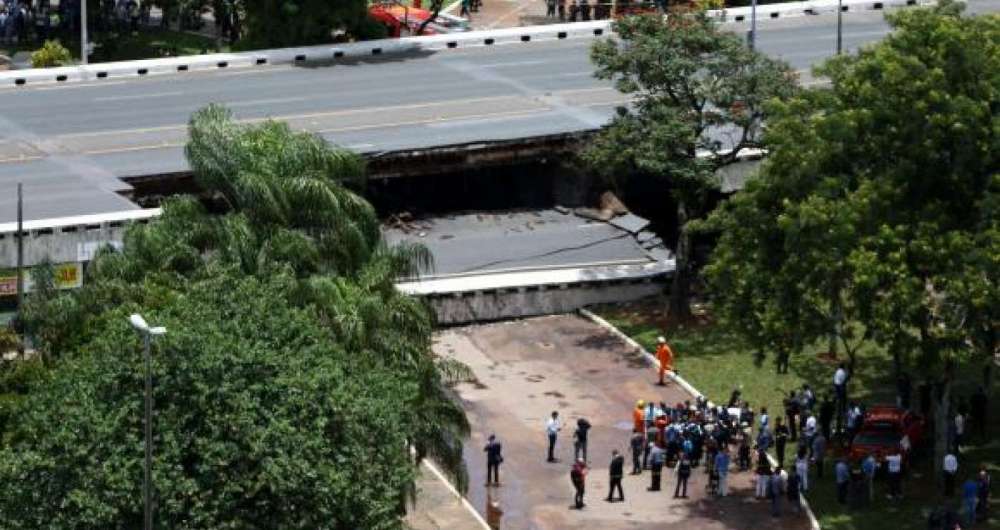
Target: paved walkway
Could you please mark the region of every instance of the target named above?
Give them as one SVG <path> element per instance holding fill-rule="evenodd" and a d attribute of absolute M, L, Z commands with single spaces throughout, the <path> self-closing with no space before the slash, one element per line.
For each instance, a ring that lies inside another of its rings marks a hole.
<path fill-rule="evenodd" d="M 478 30 L 541 24 L 558 22 L 558 19 L 545 17 L 546 6 L 544 0 L 482 0 L 482 5 L 477 12 L 472 12 L 469 17 L 471 29 Z M 460 3 L 448 12 L 458 16 L 460 9 Z"/>
<path fill-rule="evenodd" d="M 417 495 L 415 505 L 409 508 L 405 523 L 413 530 L 475 530 L 484 528 L 482 524 L 446 484 L 424 465 L 420 469 L 420 475 L 417 480 Z"/>
<path fill-rule="evenodd" d="M 473 428 L 473 436 L 466 445 L 465 457 L 471 471 L 470 501 L 485 516 L 488 502 L 495 501 L 503 513 L 500 528 L 541 530 L 571 528 L 630 529 L 651 530 L 655 528 L 742 529 L 759 528 L 808 529 L 804 515 L 772 520 L 766 503 L 753 500 L 749 473 L 730 473 L 731 496 L 721 500 L 705 498 L 706 475 L 697 468 L 689 484 L 689 499 L 672 499 L 675 477 L 665 469 L 663 492 L 648 492 L 649 474 L 624 479 L 626 503 L 607 504 L 602 500 L 607 494 L 607 469 L 611 449 L 627 450 L 631 427 L 630 412 L 637 398 L 676 402 L 690 397 L 674 384 L 663 389 L 654 385 L 655 372 L 615 337 L 589 321 L 569 315 L 538 318 L 442 331 L 435 337 L 435 352 L 467 363 L 480 381 L 458 387 Z M 570 509 L 573 494 L 568 475 L 572 456 L 572 431 L 577 417 L 586 416 L 594 426 L 590 435 L 591 472 L 587 484 L 587 506 L 582 510 Z M 485 489 L 485 438 L 494 431 L 504 444 L 505 462 L 501 470 L 501 487 Z M 558 464 L 545 463 L 546 440 L 543 422 L 552 410 L 559 410 L 565 426 L 557 445 Z"/>

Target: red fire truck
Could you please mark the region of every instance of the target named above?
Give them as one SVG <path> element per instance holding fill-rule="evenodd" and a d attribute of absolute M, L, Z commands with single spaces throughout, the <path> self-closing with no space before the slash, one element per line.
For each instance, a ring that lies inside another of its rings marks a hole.
<path fill-rule="evenodd" d="M 390 36 L 396 38 L 415 35 L 422 24 L 432 16 L 432 12 L 418 7 L 407 6 L 395 1 L 373 3 L 369 8 L 369 16 L 386 26 Z M 443 13 L 439 13 L 437 17 L 425 27 L 423 34 L 429 35 L 469 31 L 468 20 L 463 18 Z M 414 3 L 419 7 L 419 2 Z"/>

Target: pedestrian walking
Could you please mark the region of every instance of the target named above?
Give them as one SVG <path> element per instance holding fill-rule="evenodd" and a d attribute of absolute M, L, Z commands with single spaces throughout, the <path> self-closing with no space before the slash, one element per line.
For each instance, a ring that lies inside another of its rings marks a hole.
<path fill-rule="evenodd" d="M 547 462 L 553 463 L 557 461 L 554 456 L 554 452 L 558 434 L 562 427 L 560 420 L 558 418 L 558 411 L 553 411 L 546 424 L 546 431 L 549 443 L 548 448 Z"/>
<path fill-rule="evenodd" d="M 980 439 L 985 440 L 987 433 L 986 429 L 987 425 L 986 419 L 988 408 L 988 398 L 981 384 L 970 398 L 970 414 L 973 427 L 976 431 Z"/>
<path fill-rule="evenodd" d="M 809 461 L 805 450 L 803 447 L 798 453 L 795 464 L 795 469 L 801 492 L 806 493 L 808 489 L 809 480 L 808 479 Z"/>
<path fill-rule="evenodd" d="M 546 17 L 555 17 L 556 5 L 556 0 L 546 0 Z"/>
<path fill-rule="evenodd" d="M 835 476 L 837 491 L 837 499 L 839 504 L 846 504 L 847 500 L 850 476 L 849 466 L 845 460 L 839 459 L 835 465 Z"/>
<path fill-rule="evenodd" d="M 987 471 L 985 466 L 982 466 L 978 475 L 978 501 L 977 506 L 978 512 L 978 518 L 981 520 L 986 520 L 989 515 L 989 510 L 991 487 L 991 478 Z"/>
<path fill-rule="evenodd" d="M 812 443 L 812 458 L 816 468 L 816 474 L 817 478 L 823 478 L 824 474 L 824 462 L 827 443 L 826 437 L 822 433 L 818 433 L 815 437 Z"/>
<path fill-rule="evenodd" d="M 775 452 L 779 467 L 784 468 L 786 445 L 790 435 L 788 427 L 783 423 L 782 418 L 778 417 L 775 421 L 774 434 Z"/>
<path fill-rule="evenodd" d="M 579 14 L 579 8 L 577 0 L 571 0 L 569 8 L 569 22 L 577 22 Z"/>
<path fill-rule="evenodd" d="M 634 432 L 630 441 L 633 463 L 632 475 L 639 475 L 642 471 L 642 456 L 645 437 L 643 433 L 639 432 Z"/>
<path fill-rule="evenodd" d="M 557 6 L 558 16 L 560 22 L 566 22 L 566 0 L 558 0 Z"/>
<path fill-rule="evenodd" d="M 674 494 L 674 498 L 687 498 L 687 486 L 692 467 L 691 460 L 684 455 L 678 463 L 676 468 L 677 480 Z"/>
<path fill-rule="evenodd" d="M 889 486 L 889 497 L 892 499 L 898 499 L 902 497 L 901 489 L 902 457 L 900 451 L 898 449 L 885 458 L 887 470 Z"/>
<path fill-rule="evenodd" d="M 870 504 L 874 502 L 874 479 L 877 468 L 877 464 L 873 455 L 869 454 L 862 462 L 861 469 L 864 476 L 865 486 L 867 499 Z"/>
<path fill-rule="evenodd" d="M 738 458 L 738 466 L 740 471 L 748 471 L 751 466 L 751 450 L 748 438 L 745 432 L 740 437 L 740 442 Z"/>
<path fill-rule="evenodd" d="M 587 455 L 588 437 L 588 433 L 591 427 L 591 425 L 587 419 L 583 418 L 579 418 L 577 421 L 577 427 L 574 433 L 574 459 L 578 459 L 582 458 L 585 462 L 590 462 Z"/>
<path fill-rule="evenodd" d="M 950 452 L 944 456 L 942 467 L 943 473 L 943 495 L 949 498 L 954 495 L 955 484 L 958 467 L 958 462 L 956 456 Z"/>
<path fill-rule="evenodd" d="M 789 474 L 788 480 L 786 486 L 786 495 L 791 511 L 796 514 L 800 513 L 801 507 L 801 482 L 800 477 L 796 470 L 792 470 Z"/>
<path fill-rule="evenodd" d="M 844 422 L 847 406 L 847 394 L 846 387 L 848 378 L 848 374 L 845 363 L 841 362 L 833 375 L 833 386 L 835 398 L 835 410 L 837 426 L 838 431 L 843 430 Z"/>
<path fill-rule="evenodd" d="M 609 472 L 610 486 L 608 495 L 605 500 L 608 502 L 614 502 L 614 493 L 617 488 L 619 498 L 617 502 L 624 502 L 624 496 L 622 488 L 622 483 L 624 462 L 624 458 L 617 450 L 613 450 L 611 461 L 609 467 Z"/>
<path fill-rule="evenodd" d="M 571 468 L 570 477 L 575 490 L 574 505 L 576 509 L 582 509 L 585 505 L 584 501 L 585 487 L 585 480 L 587 472 L 587 468 L 586 464 L 582 459 L 578 459 Z"/>
<path fill-rule="evenodd" d="M 771 501 L 771 511 L 772 517 L 779 517 L 781 514 L 781 503 L 785 496 L 785 478 L 787 476 L 781 467 L 777 467 L 771 477 L 769 483 L 769 490 L 768 494 Z"/>
<path fill-rule="evenodd" d="M 755 498 L 760 499 L 765 498 L 768 492 L 767 488 L 769 484 L 769 480 L 772 473 L 771 467 L 766 458 L 766 453 L 764 453 L 764 458 L 758 458 L 755 481 Z"/>
<path fill-rule="evenodd" d="M 665 451 L 660 447 L 654 444 L 650 452 L 651 468 L 651 484 L 647 491 L 661 491 L 661 483 L 662 471 L 665 459 Z"/>
<path fill-rule="evenodd" d="M 730 462 L 730 458 L 728 449 L 724 444 L 717 452 L 715 458 L 715 471 L 718 477 L 718 493 L 720 497 L 725 497 L 728 493 L 728 477 Z"/>
<path fill-rule="evenodd" d="M 460 16 L 470 18 L 471 14 L 470 10 L 471 4 L 471 0 L 461 0 Z"/>
<path fill-rule="evenodd" d="M 658 362 L 658 373 L 659 377 L 657 385 L 661 386 L 665 386 L 665 375 L 666 371 L 673 371 L 673 353 L 670 347 L 667 343 L 665 337 L 659 336 L 657 339 L 656 357 Z M 585 2 L 581 4 L 581 8 L 586 14 L 584 20 L 589 19 L 589 7 Z"/>
<path fill-rule="evenodd" d="M 583 21 L 591 21 L 591 7 L 589 4 L 588 0 L 580 0 L 579 6 L 581 17 Z"/>
<path fill-rule="evenodd" d="M 964 483 L 962 487 L 962 491 L 963 505 L 967 523 L 970 527 L 975 524 L 976 518 L 976 509 L 979 498 L 978 483 L 973 477 L 969 477 Z"/>
<path fill-rule="evenodd" d="M 799 402 L 795 390 L 792 390 L 783 401 L 783 404 L 791 441 L 795 441 L 798 439 L 797 426 L 797 422 L 800 411 L 799 406 Z"/>
<path fill-rule="evenodd" d="M 828 395 L 824 397 L 819 409 L 819 420 L 820 430 L 826 439 L 830 440 L 832 436 L 832 425 L 835 409 L 834 403 Z"/>
<path fill-rule="evenodd" d="M 499 479 L 499 468 L 503 460 L 501 443 L 497 440 L 495 435 L 491 434 L 488 439 L 488 442 L 484 449 L 487 454 L 487 476 L 486 485 L 488 488 L 491 484 L 491 476 L 492 478 L 492 484 L 496 486 L 500 486 Z"/>

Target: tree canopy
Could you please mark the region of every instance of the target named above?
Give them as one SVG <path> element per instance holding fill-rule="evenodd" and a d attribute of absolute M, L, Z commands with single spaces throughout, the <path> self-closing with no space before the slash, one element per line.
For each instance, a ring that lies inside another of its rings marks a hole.
<path fill-rule="evenodd" d="M 461 450 L 469 424 L 447 389 L 448 378 L 464 374 L 450 365 L 443 371 L 430 352 L 431 315 L 421 303 L 394 290 L 393 279 L 430 264 L 426 251 L 418 247 L 389 247 L 382 241 L 372 206 L 343 185 L 363 176 L 363 165 L 356 155 L 326 145 L 321 139 L 270 121 L 251 126 L 235 124 L 226 110 L 213 106 L 193 115 L 187 152 L 198 183 L 227 207 L 225 213 L 213 214 L 192 198 L 168 199 L 158 220 L 128 228 L 123 251 L 104 250 L 89 267 L 84 288 L 39 305 L 33 320 L 40 346 L 54 366 L 48 377 L 32 386 L 24 399 L 3 412 L 11 428 L 0 446 L 0 480 L 9 485 L 0 495 L 0 518 L 22 528 L 135 528 L 141 518 L 142 432 L 142 367 L 139 341 L 125 319 L 135 311 L 169 332 L 154 342 L 155 411 L 154 474 L 158 526 L 174 528 L 398 528 L 406 497 L 414 493 L 414 465 L 425 456 L 433 456 L 464 490 L 466 479 Z"/>
<path fill-rule="evenodd" d="M 675 246 L 676 268 L 671 297 L 671 313 L 680 318 L 689 316 L 688 287 L 691 278 L 688 221 L 701 216 L 707 194 L 718 187 L 716 170 L 735 161 L 746 149 L 762 147 L 761 127 L 766 114 L 765 102 L 773 98 L 786 98 L 795 92 L 795 75 L 788 65 L 749 49 L 738 36 L 720 30 L 704 13 L 674 13 L 665 19 L 658 16 L 633 16 L 614 22 L 616 37 L 596 42 L 591 53 L 599 78 L 613 80 L 618 90 L 635 98 L 630 107 L 620 107 L 615 117 L 583 155 L 590 167 L 605 175 L 635 174 L 664 180 L 676 197 L 680 233 Z"/>
<path fill-rule="evenodd" d="M 785 348 L 792 349 L 830 332 L 874 340 L 894 355 L 897 368 L 912 359 L 938 380 L 938 433 L 943 436 L 950 384 L 956 363 L 974 360 L 990 367 L 1000 344 L 997 340 L 998 276 L 1000 158 L 1000 17 L 963 17 L 957 5 L 946 3 L 934 9 L 908 10 L 887 16 L 894 30 L 885 40 L 854 55 L 834 58 L 816 71 L 830 80 L 829 88 L 816 88 L 773 107 L 767 135 L 771 153 L 758 176 L 711 219 L 722 235 L 707 272 L 718 310 L 761 347 L 779 348 L 782 337 L 795 337 Z"/>

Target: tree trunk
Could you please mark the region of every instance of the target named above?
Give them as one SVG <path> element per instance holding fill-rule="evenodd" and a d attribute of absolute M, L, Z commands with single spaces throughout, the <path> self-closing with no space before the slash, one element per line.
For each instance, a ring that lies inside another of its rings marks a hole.
<path fill-rule="evenodd" d="M 941 381 L 935 389 L 934 410 L 934 454 L 933 467 L 936 478 L 941 478 L 943 460 L 948 451 L 948 424 L 950 416 L 950 404 L 952 381 L 952 363 L 948 361 Z"/>
<path fill-rule="evenodd" d="M 690 318 L 691 312 L 689 296 L 690 284 L 690 259 L 691 245 L 690 236 L 687 232 L 686 227 L 688 220 L 688 211 L 684 201 L 680 199 L 677 206 L 678 237 L 677 238 L 675 260 L 675 270 L 671 288 L 669 308 L 669 315 L 677 321 L 682 321 Z"/>
<path fill-rule="evenodd" d="M 836 359 L 838 354 L 838 339 L 840 335 L 843 316 L 843 309 L 839 289 L 831 289 L 831 297 L 830 301 L 831 305 L 831 314 L 832 318 L 831 327 L 828 345 L 828 351 L 833 359 Z"/>

